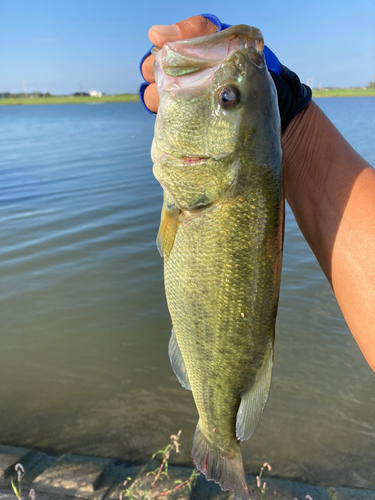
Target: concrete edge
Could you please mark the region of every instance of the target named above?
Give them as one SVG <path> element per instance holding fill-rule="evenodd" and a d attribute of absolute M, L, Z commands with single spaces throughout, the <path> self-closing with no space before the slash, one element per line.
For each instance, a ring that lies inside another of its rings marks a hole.
<path fill-rule="evenodd" d="M 90 500 L 115 500 L 128 498 L 123 495 L 125 481 L 127 480 L 127 488 L 134 484 L 145 484 L 146 473 L 157 466 L 155 460 L 142 467 L 113 459 L 87 456 L 65 454 L 57 458 L 33 449 L 0 445 L 0 500 L 17 500 L 11 488 L 11 479 L 16 482 L 17 476 L 15 465 L 20 462 L 26 472 L 22 480 L 22 498 L 26 499 L 31 488 L 35 490 L 37 500 L 77 499 Z M 263 477 L 267 484 L 266 491 L 262 496 L 256 485 L 256 477 L 248 474 L 247 479 L 251 499 L 296 500 L 304 500 L 310 496 L 314 500 L 375 500 L 375 490 L 367 490 L 338 487 L 320 487 L 292 480 L 270 477 Z M 189 498 L 193 500 L 222 500 L 233 498 L 230 493 L 221 491 L 217 485 L 200 476 L 196 485 L 191 492 L 173 496 L 173 498 Z M 179 477 L 185 480 L 191 468 L 169 465 L 169 472 L 174 481 Z M 163 486 L 171 487 L 172 482 Z"/>

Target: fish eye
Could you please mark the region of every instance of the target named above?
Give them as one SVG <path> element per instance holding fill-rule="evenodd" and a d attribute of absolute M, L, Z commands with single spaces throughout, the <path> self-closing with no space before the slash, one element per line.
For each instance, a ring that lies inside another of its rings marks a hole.
<path fill-rule="evenodd" d="M 221 88 L 218 94 L 218 100 L 219 104 L 222 108 L 226 110 L 231 108 L 236 104 L 239 102 L 240 97 L 240 93 L 237 87 L 233 86 L 223 86 L 225 87 Z"/>

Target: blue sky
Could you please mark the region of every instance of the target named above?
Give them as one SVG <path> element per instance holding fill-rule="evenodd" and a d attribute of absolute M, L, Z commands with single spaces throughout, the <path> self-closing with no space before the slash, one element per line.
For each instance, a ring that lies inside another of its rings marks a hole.
<path fill-rule="evenodd" d="M 148 28 L 155 24 L 171 24 L 195 14 L 210 12 L 216 15 L 224 22 L 231 24 L 245 23 L 260 28 L 267 44 L 285 65 L 297 72 L 302 81 L 313 78 L 313 86 L 364 86 L 375 78 L 375 0 L 342 1 L 332 0 L 316 0 L 311 2 L 290 0 L 234 1 L 226 0 L 204 1 L 190 0 L 186 2 L 166 0 L 151 1 L 123 0 L 109 0 L 105 2 L 96 0 L 0 0 L 0 92 L 8 91 L 37 90 L 59 94 L 94 89 L 110 93 L 136 92 L 141 79 L 138 72 L 138 60 L 149 47 L 147 36 Z"/>

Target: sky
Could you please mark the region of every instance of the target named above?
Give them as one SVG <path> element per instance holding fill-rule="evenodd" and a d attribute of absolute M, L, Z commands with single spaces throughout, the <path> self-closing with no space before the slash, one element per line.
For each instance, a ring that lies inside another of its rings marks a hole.
<path fill-rule="evenodd" d="M 99 90 L 108 94 L 121 93 L 135 93 L 142 79 L 139 73 L 139 60 L 150 47 L 147 34 L 152 25 L 171 24 L 196 14 L 207 12 L 214 14 L 227 24 L 247 24 L 259 28 L 263 33 L 266 45 L 274 51 L 282 63 L 297 73 L 305 84 L 308 79 L 314 88 L 334 86 L 365 86 L 375 78 L 375 0 L 316 0 L 311 2 L 291 0 L 234 1 L 226 0 L 190 0 L 186 2 L 167 0 L 108 0 L 104 1 L 92 0 L 0 0 L 0 92 L 37 91 L 64 94 L 80 91 Z"/>

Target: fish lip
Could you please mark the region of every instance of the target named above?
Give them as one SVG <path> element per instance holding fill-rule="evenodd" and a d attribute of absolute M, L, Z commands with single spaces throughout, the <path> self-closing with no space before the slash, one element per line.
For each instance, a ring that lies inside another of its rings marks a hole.
<path fill-rule="evenodd" d="M 185 165 L 190 166 L 198 164 L 205 162 L 211 158 L 211 156 L 205 155 L 192 155 L 178 156 L 178 157 L 164 151 L 161 151 L 163 160 L 172 161 L 185 164 Z"/>
<path fill-rule="evenodd" d="M 185 165 L 191 166 L 203 163 L 212 157 L 206 156 L 185 156 L 180 159 Z"/>
<path fill-rule="evenodd" d="M 174 156 L 174 155 L 160 149 L 156 163 L 161 163 L 165 161 L 178 163 L 188 166 L 200 165 L 205 163 L 209 160 L 217 161 L 229 156 L 227 153 L 223 154 L 218 154 L 214 156 L 212 155 L 196 155 Z"/>

